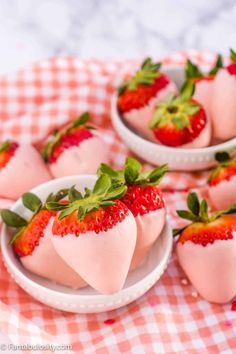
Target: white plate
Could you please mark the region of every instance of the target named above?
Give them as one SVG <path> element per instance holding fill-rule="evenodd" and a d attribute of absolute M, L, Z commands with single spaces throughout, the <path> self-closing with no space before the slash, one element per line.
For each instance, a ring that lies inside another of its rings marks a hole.
<path fill-rule="evenodd" d="M 50 306 L 61 310 L 78 313 L 93 313 L 111 310 L 121 307 L 137 299 L 150 289 L 162 275 L 167 265 L 169 257 L 171 253 L 173 240 L 171 228 L 168 222 L 166 222 L 165 228 L 142 265 L 134 271 L 129 273 L 124 287 L 120 292 L 110 295 L 101 295 L 91 288 L 87 287 L 83 289 L 75 290 L 56 284 L 33 274 L 26 270 L 15 255 L 11 247 L 8 246 L 9 237 L 5 224 L 2 228 L 1 237 L 1 247 L 3 259 L 8 271 L 20 287 L 39 301 Z M 70 186 L 75 185 L 82 192 L 85 186 L 91 188 L 96 180 L 96 176 L 70 176 L 50 181 L 35 188 L 32 191 L 39 196 L 41 200 L 45 200 L 48 194 Z M 27 216 L 20 199 L 12 206 L 12 210 L 24 216 Z"/>
<path fill-rule="evenodd" d="M 217 151 L 227 151 L 231 153 L 236 152 L 236 138 L 232 139 L 220 144 L 203 148 L 190 149 L 174 148 L 154 143 L 146 139 L 135 132 L 127 125 L 120 116 L 117 109 L 117 95 L 115 94 L 112 99 L 111 114 L 113 125 L 118 134 L 127 146 L 139 157 L 155 165 L 161 165 L 167 162 L 171 170 L 189 171 L 200 170 L 212 167 L 216 164 L 214 157 Z M 182 68 L 177 67 L 163 70 L 176 84 L 179 88 L 182 84 L 184 79 L 184 72 Z"/>

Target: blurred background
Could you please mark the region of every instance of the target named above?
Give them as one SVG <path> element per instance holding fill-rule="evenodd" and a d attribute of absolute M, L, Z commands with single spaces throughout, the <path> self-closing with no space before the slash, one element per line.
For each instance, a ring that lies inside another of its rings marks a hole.
<path fill-rule="evenodd" d="M 109 0 L 0 0 L 0 73 L 8 73 L 38 60 L 57 55 L 74 55 L 86 58 L 114 58 L 118 59 L 142 57 L 148 54 L 157 57 L 191 48 L 227 53 L 229 47 L 236 47 L 235 25 L 236 21 L 236 0 Z"/>

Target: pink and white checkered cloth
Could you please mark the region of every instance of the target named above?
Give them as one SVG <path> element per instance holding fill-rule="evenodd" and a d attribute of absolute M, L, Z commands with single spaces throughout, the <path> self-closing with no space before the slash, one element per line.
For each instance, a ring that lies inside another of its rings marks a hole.
<path fill-rule="evenodd" d="M 190 284 L 184 285 L 180 282 L 183 276 L 174 253 L 167 269 L 159 282 L 147 293 L 134 303 L 117 310 L 107 313 L 83 315 L 66 313 L 48 307 L 38 302 L 26 293 L 11 279 L 4 266 L 0 257 L 0 332 L 5 333 L 14 344 L 71 344 L 75 353 L 160 353 L 220 353 L 225 354 L 236 353 L 236 312 L 231 311 L 230 304 L 223 306 L 209 304 L 199 296 L 196 297 Z M 124 62 L 113 62 L 93 60 L 84 61 L 73 57 L 49 59 L 5 77 L 0 78 L 0 141 L 7 139 L 37 143 L 57 126 L 62 125 L 86 110 L 92 112 L 94 123 L 103 129 L 105 138 L 110 147 L 112 161 L 115 167 L 121 166 L 128 151 L 111 127 L 110 116 L 110 100 L 118 81 L 138 63 L 132 61 Z M 205 173 L 169 173 L 162 185 L 165 191 L 165 197 L 172 225 L 176 227 L 175 213 L 176 209 L 185 207 L 187 191 L 192 188 L 197 189 L 205 184 Z M 187 55 L 200 64 L 213 64 L 214 54 L 189 51 L 164 59 L 164 65 L 183 65 Z M 12 201 L 0 200 L 0 207 L 10 206 Z"/>

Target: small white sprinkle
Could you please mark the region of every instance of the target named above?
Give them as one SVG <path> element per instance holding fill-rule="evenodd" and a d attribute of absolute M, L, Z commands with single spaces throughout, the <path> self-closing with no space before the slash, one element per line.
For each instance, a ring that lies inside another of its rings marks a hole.
<path fill-rule="evenodd" d="M 184 285 L 188 285 L 188 280 L 186 278 L 182 278 L 184 279 L 181 279 L 181 283 Z"/>
<path fill-rule="evenodd" d="M 194 297 L 197 298 L 198 297 L 198 293 L 195 291 L 194 291 L 190 294 Z"/>

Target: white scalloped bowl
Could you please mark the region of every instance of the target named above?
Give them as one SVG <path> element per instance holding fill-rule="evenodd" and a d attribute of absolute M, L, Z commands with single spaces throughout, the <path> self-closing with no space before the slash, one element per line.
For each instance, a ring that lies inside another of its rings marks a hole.
<path fill-rule="evenodd" d="M 14 253 L 12 247 L 8 246 L 9 236 L 7 227 L 3 225 L 1 233 L 1 249 L 4 263 L 9 273 L 20 287 L 37 300 L 47 305 L 60 310 L 77 313 L 93 313 L 112 310 L 125 305 L 135 300 L 141 296 L 151 288 L 156 283 L 163 273 L 167 265 L 171 253 L 173 240 L 172 233 L 169 223 L 166 221 L 165 227 L 143 263 L 138 269 L 129 273 L 124 287 L 120 292 L 110 295 L 103 295 L 99 294 L 91 287 L 75 290 L 54 283 L 36 275 L 26 270 L 22 265 Z M 66 188 L 75 185 L 82 193 L 85 186 L 92 188 L 97 177 L 89 175 L 71 176 L 53 180 L 34 188 L 32 191 L 39 196 L 41 200 L 45 200 L 47 196 L 50 192 L 55 192 L 62 188 Z M 26 218 L 27 214 L 24 208 L 20 198 L 11 209 Z"/>
<path fill-rule="evenodd" d="M 166 163 L 168 163 L 170 169 L 178 171 L 189 171 L 208 169 L 216 164 L 214 156 L 218 151 L 227 151 L 233 154 L 236 152 L 236 137 L 222 143 L 203 148 L 186 149 L 170 147 L 151 142 L 138 134 L 126 124 L 120 115 L 117 109 L 117 95 L 115 94 L 112 99 L 111 110 L 111 114 L 113 125 L 120 137 L 127 146 L 132 151 L 141 158 L 154 165 L 160 165 Z M 162 69 L 175 83 L 180 88 L 184 80 L 184 72 L 182 68 L 176 67 L 166 69 Z"/>

